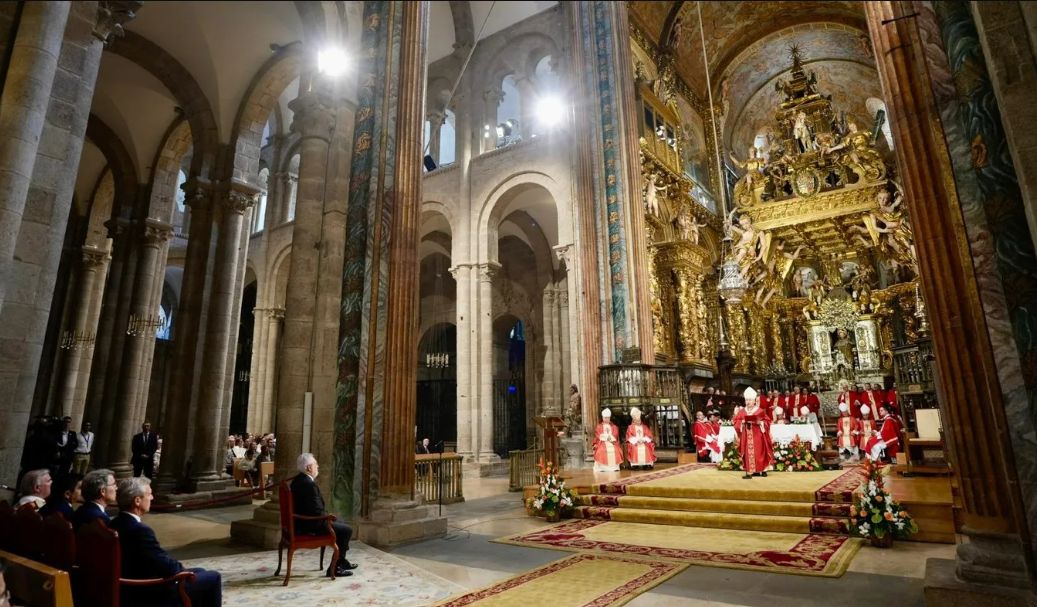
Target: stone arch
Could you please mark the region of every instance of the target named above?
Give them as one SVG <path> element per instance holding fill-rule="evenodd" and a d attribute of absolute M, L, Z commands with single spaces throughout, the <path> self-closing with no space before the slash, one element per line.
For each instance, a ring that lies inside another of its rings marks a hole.
<path fill-rule="evenodd" d="M 565 233 L 563 219 L 568 210 L 564 205 L 565 198 L 557 181 L 545 173 L 534 171 L 527 171 L 510 176 L 491 189 L 478 214 L 477 233 L 482 236 L 478 241 L 478 259 L 486 261 L 497 261 L 496 247 L 498 227 L 502 219 L 517 209 L 507 209 L 508 204 L 512 201 L 508 195 L 529 187 L 539 187 L 546 191 L 554 203 L 554 218 L 556 223 L 558 238 Z"/>
<path fill-rule="evenodd" d="M 177 118 L 170 126 L 155 157 L 152 174 L 150 199 L 147 210 L 147 216 L 166 222 L 172 222 L 177 183 L 184 157 L 192 150 L 193 142 L 189 123 L 184 118 Z"/>
<path fill-rule="evenodd" d="M 268 270 L 264 300 L 270 307 L 283 307 L 286 299 L 287 281 L 287 275 L 292 247 L 290 242 L 270 257 L 271 261 L 267 266 Z M 283 273 L 285 281 L 281 279 Z"/>
<path fill-rule="evenodd" d="M 195 143 L 189 175 L 212 178 L 216 169 L 217 152 L 219 148 L 219 138 L 218 125 L 210 103 L 200 86 L 188 70 L 171 55 L 159 46 L 135 32 L 127 30 L 124 36 L 115 38 L 113 43 L 105 49 L 137 64 L 157 78 L 174 96 L 184 112 L 184 117 L 190 126 L 191 135 Z"/>
<path fill-rule="evenodd" d="M 132 206 L 136 201 L 139 185 L 136 178 L 137 170 L 133 159 L 123 143 L 110 127 L 94 114 L 90 114 L 87 124 L 86 136 L 104 155 L 112 172 L 114 183 L 114 200 L 111 211 L 111 217 L 115 218 L 121 215 L 128 218 L 132 216 L 133 211 Z M 124 210 L 119 207 L 128 204 L 130 208 Z"/>
<path fill-rule="evenodd" d="M 285 89 L 299 76 L 302 65 L 302 52 L 297 44 L 284 48 L 268 60 L 261 68 L 250 84 L 237 113 L 234 129 L 231 135 L 229 150 L 233 155 L 232 163 L 234 179 L 255 185 L 258 180 L 260 151 L 262 146 L 262 137 L 267 123 Z"/>

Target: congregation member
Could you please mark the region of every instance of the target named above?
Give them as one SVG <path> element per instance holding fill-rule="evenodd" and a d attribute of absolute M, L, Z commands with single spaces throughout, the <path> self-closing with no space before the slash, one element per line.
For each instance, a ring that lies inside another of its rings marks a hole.
<path fill-rule="evenodd" d="M 252 487 L 258 486 L 258 472 L 259 474 L 258 462 L 256 459 L 256 453 L 253 448 L 249 448 L 245 453 L 245 457 L 237 461 L 236 466 L 248 479 Z"/>
<path fill-rule="evenodd" d="M 59 477 L 52 485 L 51 494 L 46 503 L 39 511 L 41 516 L 45 517 L 55 513 L 60 513 L 67 521 L 71 521 L 74 510 L 74 506 L 82 503 L 81 487 L 82 477 L 76 474 L 70 473 Z"/>
<path fill-rule="evenodd" d="M 153 477 L 155 464 L 155 455 L 159 448 L 158 438 L 156 434 L 151 431 L 151 423 L 146 421 L 142 426 L 142 432 L 135 435 L 132 439 L 131 445 L 133 472 L 134 477 L 144 476 L 150 479 Z"/>
<path fill-rule="evenodd" d="M 31 504 L 38 510 L 44 506 L 52 490 L 52 477 L 49 469 L 42 468 L 27 472 L 22 479 L 20 487 L 20 497 L 15 506 L 17 508 L 27 504 Z"/>
<path fill-rule="evenodd" d="M 653 468 L 656 460 L 653 436 L 651 430 L 642 420 L 642 413 L 639 408 L 633 407 L 630 412 L 632 420 L 626 431 L 627 453 L 627 459 L 630 467 Z"/>
<path fill-rule="evenodd" d="M 297 468 L 299 472 L 290 483 L 295 514 L 313 517 L 317 517 L 326 515 L 325 504 L 320 489 L 316 482 L 319 471 L 319 465 L 312 453 L 303 453 L 297 459 Z M 331 522 L 339 552 L 338 562 L 330 564 L 326 574 L 330 578 L 334 567 L 335 577 L 349 577 L 357 566 L 349 562 L 346 554 L 352 533 L 351 527 L 343 522 L 335 520 Z M 326 535 L 326 522 L 319 520 L 295 520 L 295 530 L 298 535 Z"/>
<path fill-rule="evenodd" d="M 430 454 L 432 453 L 429 446 L 430 440 L 426 437 L 421 440 L 417 445 L 415 450 L 416 454 Z"/>
<path fill-rule="evenodd" d="M 733 419 L 734 427 L 738 437 L 738 448 L 741 456 L 745 479 L 750 479 L 754 476 L 767 477 L 766 469 L 773 463 L 773 454 L 770 433 L 770 421 L 758 403 L 757 392 L 750 387 L 745 390 L 744 396 L 745 406 Z"/>
<path fill-rule="evenodd" d="M 121 573 L 123 578 L 132 579 L 167 578 L 185 570 L 182 564 L 173 558 L 161 547 L 153 530 L 142 522 L 142 516 L 149 512 L 153 497 L 150 478 L 134 477 L 119 481 L 117 492 L 120 513 L 110 524 L 111 528 L 118 532 L 122 553 Z M 186 583 L 186 591 L 194 607 L 220 607 L 222 603 L 222 580 L 219 572 L 193 568 L 191 572 L 195 573 L 195 581 Z M 126 607 L 140 607 L 169 604 L 176 600 L 176 588 L 171 584 L 167 586 L 145 587 L 121 586 L 121 604 Z"/>
<path fill-rule="evenodd" d="M 235 462 L 238 458 L 235 453 L 234 448 L 236 445 L 236 441 L 234 437 L 228 437 L 225 445 L 224 466 L 225 471 L 227 474 L 232 476 Z"/>
<path fill-rule="evenodd" d="M 623 461 L 622 454 L 618 443 L 619 437 L 619 428 L 611 422 L 611 410 L 606 408 L 601 411 L 601 422 L 596 425 L 595 436 L 593 444 L 594 472 L 607 472 L 618 471 Z"/>
<path fill-rule="evenodd" d="M 73 459 L 72 471 L 77 474 L 84 475 L 89 471 L 94 441 L 94 434 L 92 431 L 92 426 L 90 422 L 84 421 L 81 426 L 81 430 L 76 437 L 76 444 Z"/>
<path fill-rule="evenodd" d="M 840 454 L 848 457 L 857 458 L 860 432 L 860 424 L 858 420 L 851 415 L 849 406 L 845 403 L 839 403 L 840 416 L 837 422 L 837 441 Z"/>
<path fill-rule="evenodd" d="M 71 519 L 74 529 L 78 530 L 79 528 L 96 520 L 102 520 L 106 525 L 111 521 L 105 509 L 117 503 L 117 485 L 114 474 L 111 470 L 101 468 L 92 471 L 85 475 L 82 482 L 82 497 L 84 502 L 72 515 Z"/>
<path fill-rule="evenodd" d="M 74 454 L 77 447 L 77 433 L 72 430 L 72 418 L 67 416 L 62 419 L 62 426 L 57 433 L 55 437 L 56 457 L 56 472 L 57 476 L 63 476 L 67 474 L 71 471 Z"/>

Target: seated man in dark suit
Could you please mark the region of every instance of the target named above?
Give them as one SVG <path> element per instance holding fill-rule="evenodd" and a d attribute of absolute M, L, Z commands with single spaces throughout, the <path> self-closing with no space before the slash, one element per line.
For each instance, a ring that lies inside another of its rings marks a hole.
<path fill-rule="evenodd" d="M 57 512 L 62 514 L 66 521 L 71 522 L 73 515 L 73 504 L 82 504 L 81 488 L 82 476 L 74 473 L 66 473 L 58 478 L 53 484 L 52 491 L 47 503 L 39 510 L 41 516 L 45 517 Z"/>
<path fill-rule="evenodd" d="M 70 520 L 76 532 L 82 526 L 90 523 L 95 520 L 100 519 L 107 525 L 111 520 L 106 511 L 106 507 L 116 503 L 117 493 L 117 486 L 113 471 L 106 469 L 95 469 L 84 476 L 82 483 L 82 494 L 84 502 L 73 514 Z"/>
<path fill-rule="evenodd" d="M 290 483 L 295 514 L 307 516 L 322 516 L 326 514 L 324 502 L 319 488 L 315 481 L 319 471 L 318 463 L 312 453 L 302 453 L 297 460 L 297 467 L 300 472 Z M 352 576 L 351 570 L 356 568 L 356 564 L 351 564 L 346 557 L 346 553 L 353 529 L 341 521 L 332 521 L 332 525 L 339 550 L 339 560 L 337 564 L 330 565 L 327 573 L 330 578 L 332 565 L 336 567 L 335 576 Z M 326 523 L 322 521 L 312 521 L 296 520 L 295 525 L 296 534 L 321 535 L 326 534 Z"/>
<path fill-rule="evenodd" d="M 122 577 L 132 579 L 166 578 L 184 570 L 183 565 L 168 555 L 161 547 L 152 529 L 141 522 L 141 516 L 149 511 L 153 495 L 149 479 L 145 477 L 135 477 L 121 480 L 118 485 L 117 499 L 121 512 L 110 524 L 111 528 L 118 532 L 122 553 Z M 197 575 L 195 581 L 187 584 L 186 590 L 194 607 L 220 607 L 222 603 L 222 580 L 219 572 L 200 569 L 189 569 Z M 121 588 L 121 604 L 126 607 L 180 604 L 174 586 L 170 585 L 165 587 Z"/>

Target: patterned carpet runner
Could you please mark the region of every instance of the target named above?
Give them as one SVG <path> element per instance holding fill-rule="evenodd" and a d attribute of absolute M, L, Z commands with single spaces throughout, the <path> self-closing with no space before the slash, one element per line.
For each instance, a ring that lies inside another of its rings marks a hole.
<path fill-rule="evenodd" d="M 591 493 L 580 495 L 575 517 L 594 520 L 771 532 L 849 535 L 849 510 L 853 492 L 860 484 L 863 475 L 858 468 L 821 472 L 772 472 L 765 478 L 741 479 L 741 472 L 721 471 L 709 464 L 691 464 L 630 477 L 617 481 L 595 485 Z"/>
<path fill-rule="evenodd" d="M 518 575 L 484 588 L 466 593 L 439 603 L 435 607 L 491 606 L 496 607 L 527 607 L 537 605 L 549 605 L 553 607 L 615 607 L 625 603 L 683 570 L 688 564 L 669 561 L 635 559 L 619 555 L 588 554 L 575 555 Z"/>

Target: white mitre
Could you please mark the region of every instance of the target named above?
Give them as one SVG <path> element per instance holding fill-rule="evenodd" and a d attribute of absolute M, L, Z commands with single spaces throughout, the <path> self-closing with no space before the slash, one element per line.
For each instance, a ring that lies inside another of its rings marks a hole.
<path fill-rule="evenodd" d="M 612 414 L 610 408 L 606 408 L 601 411 L 601 416 L 604 418 L 610 418 Z"/>
<path fill-rule="evenodd" d="M 744 391 L 743 395 L 745 400 L 747 401 L 756 399 L 758 395 L 757 391 L 756 391 L 750 386 Z"/>

